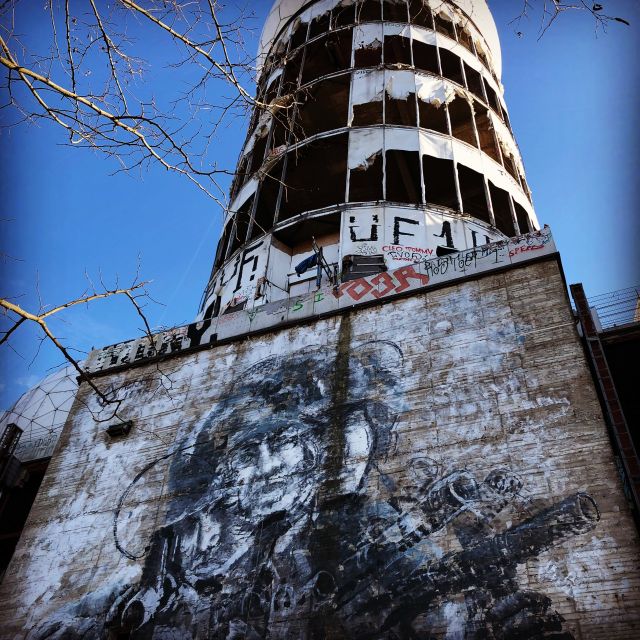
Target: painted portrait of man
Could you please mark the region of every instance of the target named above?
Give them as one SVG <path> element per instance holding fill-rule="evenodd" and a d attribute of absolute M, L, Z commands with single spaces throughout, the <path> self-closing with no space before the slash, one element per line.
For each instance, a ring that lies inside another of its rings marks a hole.
<path fill-rule="evenodd" d="M 115 588 L 100 613 L 43 627 L 37 638 L 223 639 L 227 640 L 357 638 L 361 639 L 462 638 L 573 638 L 547 596 L 519 588 L 517 565 L 568 538 L 593 529 L 600 515 L 589 495 L 575 494 L 531 513 L 529 517 L 505 528 L 499 515 L 520 499 L 523 482 L 510 468 L 493 469 L 482 479 L 465 469 L 448 466 L 431 458 L 426 445 L 407 457 L 396 455 L 399 421 L 404 405 L 406 372 L 402 350 L 393 342 L 371 341 L 332 351 L 319 347 L 267 358 L 247 367 L 223 389 L 219 399 L 194 428 L 186 425 L 171 456 L 165 524 L 155 531 L 145 551 L 141 578 L 133 586 Z"/>

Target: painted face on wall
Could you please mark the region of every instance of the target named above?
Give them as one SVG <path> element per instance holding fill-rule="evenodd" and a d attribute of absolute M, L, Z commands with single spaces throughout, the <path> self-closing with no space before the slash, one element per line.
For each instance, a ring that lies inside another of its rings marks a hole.
<path fill-rule="evenodd" d="M 225 461 L 225 474 L 232 479 L 235 486 L 230 490 L 235 494 L 238 508 L 247 516 L 260 517 L 282 510 L 288 511 L 309 501 L 311 497 L 323 457 L 317 437 L 313 430 L 300 421 L 291 421 L 285 416 L 272 413 L 264 417 L 264 422 L 273 423 L 273 429 L 265 432 L 253 433 L 250 438 L 241 438 L 229 451 Z"/>

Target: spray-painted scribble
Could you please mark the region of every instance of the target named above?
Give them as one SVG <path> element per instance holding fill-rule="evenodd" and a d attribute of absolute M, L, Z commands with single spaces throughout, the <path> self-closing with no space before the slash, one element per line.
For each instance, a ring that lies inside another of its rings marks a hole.
<path fill-rule="evenodd" d="M 287 638 L 491 638 L 573 638 L 546 595 L 520 589 L 516 574 L 518 565 L 565 540 L 593 529 L 600 515 L 594 502 L 586 493 L 571 495 L 509 526 L 501 525 L 500 514 L 518 498 L 524 481 L 509 469 L 497 468 L 480 478 L 466 469 L 448 469 L 427 455 L 412 456 L 401 478 L 388 470 L 396 445 L 398 416 L 403 404 L 404 355 L 394 342 L 377 341 L 351 346 L 349 322 L 344 322 L 336 353 L 316 347 L 286 356 L 274 356 L 253 365 L 227 386 L 220 400 L 194 430 L 185 425 L 185 434 L 172 454 L 169 488 L 172 497 L 165 522 L 148 542 L 141 579 L 134 585 L 118 585 L 98 602 L 84 603 L 43 625 L 32 638 L 127 637 L 137 639 L 194 638 L 232 639 Z M 445 553 L 437 539 L 446 532 L 459 548 Z M 119 551 L 130 559 L 137 558 L 118 542 L 118 509 L 113 527 Z M 152 461 L 137 475 L 136 480 L 154 465 Z"/>

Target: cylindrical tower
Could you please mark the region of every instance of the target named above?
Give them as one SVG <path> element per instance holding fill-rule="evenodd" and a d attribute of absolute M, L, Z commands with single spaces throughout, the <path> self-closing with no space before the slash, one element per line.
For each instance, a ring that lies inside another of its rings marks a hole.
<path fill-rule="evenodd" d="M 353 279 L 538 229 L 518 149 L 512 133 L 500 83 L 501 59 L 496 27 L 484 0 L 276 0 L 261 37 L 258 102 L 241 155 L 210 280 L 202 300 L 199 319 L 306 293 L 318 286 Z M 303 269 L 315 261 L 321 247 L 323 269 Z"/>

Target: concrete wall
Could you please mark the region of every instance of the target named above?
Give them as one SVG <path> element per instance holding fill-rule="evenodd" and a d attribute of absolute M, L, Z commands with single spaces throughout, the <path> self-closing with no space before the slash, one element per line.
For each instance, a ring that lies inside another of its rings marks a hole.
<path fill-rule="evenodd" d="M 128 437 L 111 441 L 104 433 L 112 407 L 101 407 L 86 388 L 81 389 L 14 558 L 0 590 L 1 638 L 100 638 L 128 630 L 133 638 L 390 638 L 437 638 L 638 638 L 638 540 L 619 482 L 594 389 L 574 326 L 557 262 L 554 258 L 350 313 L 99 378 L 123 399 L 122 412 L 135 423 Z"/>

